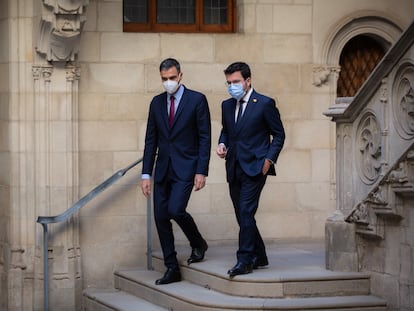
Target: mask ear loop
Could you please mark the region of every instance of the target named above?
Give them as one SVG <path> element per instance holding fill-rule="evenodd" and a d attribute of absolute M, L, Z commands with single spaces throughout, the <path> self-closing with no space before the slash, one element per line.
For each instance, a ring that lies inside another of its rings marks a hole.
<path fill-rule="evenodd" d="M 245 94 L 247 94 L 251 87 L 251 77 L 248 77 L 248 78 L 244 80 L 244 81 L 246 85 L 246 89 Z M 249 84 L 247 83 L 248 81 L 249 79 Z"/>
<path fill-rule="evenodd" d="M 182 84 L 181 83 L 182 78 L 183 74 L 181 71 L 178 76 L 177 83 L 178 81 L 178 85 Z"/>

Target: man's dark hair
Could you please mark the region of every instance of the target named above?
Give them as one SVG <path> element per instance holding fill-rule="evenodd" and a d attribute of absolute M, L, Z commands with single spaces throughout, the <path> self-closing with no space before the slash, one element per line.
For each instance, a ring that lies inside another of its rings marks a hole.
<path fill-rule="evenodd" d="M 251 77 L 251 73 L 249 65 L 243 62 L 235 62 L 231 64 L 224 70 L 224 74 L 227 75 L 233 74 L 235 72 L 240 71 L 243 78 L 246 79 L 250 77 Z"/>
<path fill-rule="evenodd" d="M 164 60 L 161 63 L 159 68 L 160 72 L 164 70 L 167 70 L 173 67 L 175 67 L 176 68 L 178 73 L 180 73 L 180 64 L 176 59 L 172 58 L 168 58 Z"/>

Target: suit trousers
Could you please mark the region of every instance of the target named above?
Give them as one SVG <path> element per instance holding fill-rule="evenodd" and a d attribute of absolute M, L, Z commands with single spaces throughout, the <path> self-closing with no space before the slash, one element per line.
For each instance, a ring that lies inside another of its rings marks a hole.
<path fill-rule="evenodd" d="M 239 227 L 239 248 L 237 252 L 237 261 L 246 264 L 251 264 L 254 257 L 263 258 L 267 258 L 265 245 L 257 226 L 255 216 L 258 206 L 261 193 L 266 181 L 267 175 L 260 174 L 252 177 L 247 175 L 240 166 L 237 160 L 234 172 L 235 176 L 229 184 L 230 195 L 234 207 L 235 213 Z"/>
<path fill-rule="evenodd" d="M 169 164 L 168 173 L 162 181 L 154 184 L 154 214 L 155 222 L 164 258 L 164 263 L 167 268 L 178 268 L 177 254 L 175 249 L 173 229 L 171 220 L 174 220 L 179 226 L 189 241 L 191 248 L 202 247 L 205 242 L 200 233 L 195 223 L 193 218 L 186 210 L 193 187 L 195 181 L 183 181 L 179 179 Z"/>

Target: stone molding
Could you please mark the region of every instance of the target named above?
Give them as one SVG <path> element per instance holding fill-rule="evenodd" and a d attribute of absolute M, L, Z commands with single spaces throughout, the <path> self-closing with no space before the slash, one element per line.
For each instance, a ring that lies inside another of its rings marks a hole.
<path fill-rule="evenodd" d="M 325 63 L 329 65 L 335 65 L 339 64 L 340 54 L 347 42 L 355 36 L 363 34 L 368 34 L 374 36 L 382 41 L 380 42 L 386 50 L 397 40 L 402 31 L 401 27 L 393 22 L 391 16 L 381 16 L 381 12 L 365 11 L 361 11 L 357 13 L 353 12 L 352 16 L 347 16 L 336 25 L 333 26 L 331 33 L 322 47 L 320 52 L 321 58 L 321 63 Z"/>
<path fill-rule="evenodd" d="M 52 61 L 63 62 L 74 61 L 80 49 L 80 37 L 83 26 L 86 20 L 86 8 L 90 0 L 43 0 L 43 7 L 40 25 L 40 32 L 36 50 L 40 54 L 45 56 L 47 61 Z"/>

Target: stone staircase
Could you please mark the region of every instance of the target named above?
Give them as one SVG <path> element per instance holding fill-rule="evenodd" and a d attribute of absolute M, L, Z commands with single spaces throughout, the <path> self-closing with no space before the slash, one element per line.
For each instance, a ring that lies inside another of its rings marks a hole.
<path fill-rule="evenodd" d="M 178 247 L 183 282 L 159 286 L 154 285 L 155 280 L 161 277 L 165 270 L 160 253 L 155 253 L 153 259 L 153 271 L 136 268 L 123 269 L 115 272 L 115 290 L 85 289 L 83 305 L 85 311 L 121 310 L 125 311 L 140 310 L 146 311 L 161 310 L 188 311 L 241 310 L 337 310 L 386 311 L 386 303 L 383 299 L 370 295 L 370 277 L 367 273 L 351 272 L 334 272 L 325 269 L 324 256 L 324 242 L 310 241 L 309 242 L 267 243 L 268 254 L 270 265 L 263 269 L 254 270 L 252 274 L 228 278 L 227 270 L 235 264 L 236 245 L 223 245 L 211 246 L 206 254 L 205 261 L 188 266 L 185 261 L 190 251 L 187 247 Z"/>

